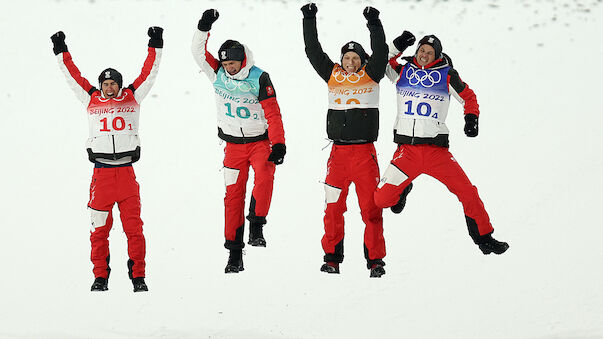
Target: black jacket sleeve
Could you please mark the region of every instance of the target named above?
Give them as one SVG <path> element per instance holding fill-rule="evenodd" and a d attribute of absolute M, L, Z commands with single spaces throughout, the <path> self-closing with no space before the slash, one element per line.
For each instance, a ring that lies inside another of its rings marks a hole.
<path fill-rule="evenodd" d="M 460 93 L 467 87 L 466 83 L 462 81 L 458 73 L 459 72 L 455 69 L 451 67 L 449 70 L 448 74 L 449 78 L 449 83 L 452 88 L 458 93 Z"/>
<path fill-rule="evenodd" d="M 273 85 L 270 78 L 268 73 L 267 72 L 263 72 L 260 77 L 259 80 L 260 89 L 259 90 L 258 100 L 261 101 L 265 100 L 269 98 L 274 97 L 276 96 Z"/>
<path fill-rule="evenodd" d="M 377 19 L 373 24 L 366 23 L 370 33 L 370 40 L 372 52 L 373 52 L 367 63 L 366 70 L 368 75 L 377 83 L 384 77 L 388 59 L 387 59 L 389 50 L 386 41 L 384 30 L 381 21 Z"/>
<path fill-rule="evenodd" d="M 324 53 L 318 39 L 318 35 L 316 25 L 316 18 L 303 18 L 303 29 L 305 48 L 306 54 L 310 62 L 318 74 L 327 82 L 328 82 L 333 68 L 335 64 L 333 62 L 326 53 Z"/>

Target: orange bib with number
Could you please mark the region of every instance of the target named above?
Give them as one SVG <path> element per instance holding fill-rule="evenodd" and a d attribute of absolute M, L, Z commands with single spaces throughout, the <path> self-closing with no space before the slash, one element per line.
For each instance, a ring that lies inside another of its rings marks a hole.
<path fill-rule="evenodd" d="M 332 71 L 331 76 L 328 82 L 329 94 L 329 109 L 342 110 L 357 108 L 378 108 L 379 100 L 379 85 L 372 79 L 368 76 L 365 69 L 366 65 L 361 68 L 357 73 L 350 73 L 344 70 L 339 64 L 335 64 Z"/>

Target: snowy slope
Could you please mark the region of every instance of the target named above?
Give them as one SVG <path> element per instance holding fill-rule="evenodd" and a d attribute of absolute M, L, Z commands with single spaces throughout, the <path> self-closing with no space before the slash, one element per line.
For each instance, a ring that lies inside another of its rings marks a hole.
<path fill-rule="evenodd" d="M 401 216 L 384 211 L 387 273 L 382 279 L 369 279 L 362 252 L 363 225 L 352 189 L 346 215 L 346 258 L 339 277 L 320 273 L 324 175 L 328 153 L 325 129 L 326 87 L 304 56 L 301 26 L 301 1 L 94 1 L 3 1 L 0 13 L 0 56 L 3 66 L 0 84 L 0 143 L 3 155 L 0 179 L 0 264 L 0 338 L 486 338 L 603 338 L 603 251 L 600 247 L 603 230 L 600 215 L 603 161 L 600 154 L 602 117 L 598 104 L 603 73 L 597 62 L 603 11 L 601 0 L 495 1 L 318 1 L 318 29 L 323 48 L 335 61 L 341 44 L 354 39 L 368 47 L 368 34 L 361 11 L 368 4 L 379 8 L 389 42 L 406 28 L 417 35 L 438 34 L 463 79 L 476 91 L 481 110 L 479 138 L 464 137 L 461 105 L 453 101 L 447 120 L 451 133 L 451 150 L 480 192 L 496 231 L 494 236 L 510 243 L 511 249 L 502 256 L 482 256 L 467 235 L 461 205 L 437 180 L 420 176 Z M 143 154 L 135 169 L 140 183 L 147 244 L 147 281 L 151 292 L 133 295 L 127 275 L 125 236 L 118 221 L 111 235 L 112 273 L 107 293 L 90 293 L 89 220 L 86 207 L 91 169 L 84 148 L 88 128 L 84 111 L 68 87 L 52 53 L 49 35 L 62 29 L 77 66 L 92 83 L 104 67 L 117 67 L 128 84 L 138 73 L 146 54 L 146 28 L 152 25 L 165 27 L 165 47 L 158 80 L 142 106 L 141 123 Z M 221 14 L 212 31 L 209 47 L 214 53 L 224 39 L 235 38 L 253 49 L 257 65 L 270 73 L 283 114 L 288 150 L 284 165 L 278 166 L 273 203 L 266 231 L 267 249 L 247 248 L 244 273 L 224 275 L 223 220 L 222 147 L 216 135 L 214 99 L 210 85 L 190 56 L 190 41 L 200 15 L 205 8 L 217 8 Z M 395 109 L 394 87 L 385 80 L 381 84 L 381 133 L 377 146 L 382 170 L 394 151 L 391 130 Z"/>

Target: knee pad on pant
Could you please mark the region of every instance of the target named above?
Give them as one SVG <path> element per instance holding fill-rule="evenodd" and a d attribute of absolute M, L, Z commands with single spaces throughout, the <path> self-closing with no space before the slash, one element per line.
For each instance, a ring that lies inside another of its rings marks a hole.
<path fill-rule="evenodd" d="M 334 203 L 338 201 L 342 191 L 342 189 L 329 185 L 325 183 L 324 185 L 325 191 L 325 210 L 329 203 Z"/>
<path fill-rule="evenodd" d="M 397 167 L 390 163 L 388 167 L 382 177 L 378 185 L 378 188 L 382 188 L 386 184 L 390 184 L 396 186 L 398 186 L 409 177 Z"/>
<path fill-rule="evenodd" d="M 223 168 L 224 174 L 224 180 L 225 186 L 229 186 L 234 184 L 237 182 L 240 170 L 232 168 L 226 167 Z"/>
<path fill-rule="evenodd" d="M 109 213 L 109 211 L 102 211 L 93 209 L 89 207 L 87 208 L 90 210 L 91 216 L 91 232 L 94 232 L 96 228 L 102 227 L 106 225 L 106 221 L 108 217 Z"/>

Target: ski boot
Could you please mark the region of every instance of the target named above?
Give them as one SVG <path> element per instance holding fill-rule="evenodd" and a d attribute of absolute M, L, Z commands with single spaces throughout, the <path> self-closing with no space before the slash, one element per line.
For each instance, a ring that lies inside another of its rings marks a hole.
<path fill-rule="evenodd" d="M 370 269 L 370 277 L 373 278 L 379 278 L 386 273 L 386 272 L 382 264 L 373 264 Z"/>
<path fill-rule="evenodd" d="M 132 279 L 133 287 L 133 291 L 135 292 L 148 291 L 148 288 L 144 280 L 144 277 L 137 277 Z"/>
<path fill-rule="evenodd" d="M 263 235 L 263 224 L 259 224 L 251 223 L 250 228 L 249 239 L 248 244 L 255 247 L 266 247 L 266 241 Z"/>
<path fill-rule="evenodd" d="M 491 236 L 491 234 L 482 237 L 477 244 L 484 255 L 489 255 L 487 254 L 494 253 L 499 255 L 505 252 L 509 247 L 509 246 L 506 242 L 502 242 L 498 241 Z"/>
<path fill-rule="evenodd" d="M 321 266 L 320 271 L 325 272 L 331 274 L 339 274 L 340 272 L 339 267 L 339 263 L 335 262 L 326 262 Z"/>
<path fill-rule="evenodd" d="M 91 291 L 107 291 L 108 289 L 108 279 L 106 278 L 100 277 L 96 277 L 91 287 Z"/>
<path fill-rule="evenodd" d="M 229 257 L 228 262 L 225 268 L 225 273 L 238 273 L 244 270 L 243 262 L 242 257 L 242 249 L 237 249 L 239 250 L 230 250 L 230 254 Z"/>
<path fill-rule="evenodd" d="M 405 206 L 407 196 L 412 189 L 413 186 L 412 181 L 403 191 L 400 195 L 399 201 L 393 206 L 390 207 L 390 209 L 393 213 L 397 214 L 401 213 Z"/>

